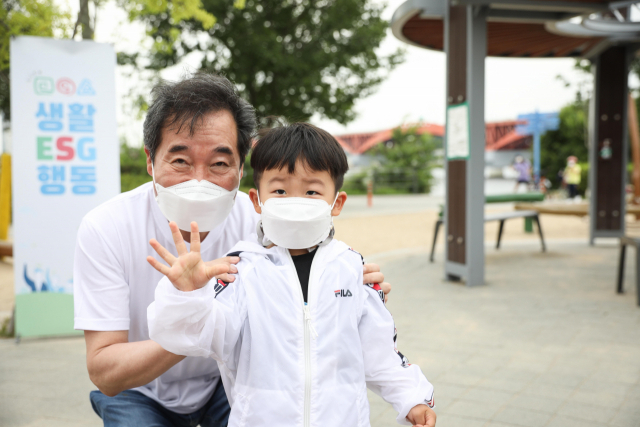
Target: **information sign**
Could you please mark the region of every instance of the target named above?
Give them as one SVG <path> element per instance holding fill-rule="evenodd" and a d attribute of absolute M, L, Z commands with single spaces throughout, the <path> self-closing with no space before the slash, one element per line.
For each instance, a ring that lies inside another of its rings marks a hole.
<path fill-rule="evenodd" d="M 60 40 L 23 36 L 11 40 L 11 125 L 13 137 L 12 165 L 15 287 L 16 303 L 16 334 L 24 337 L 73 334 L 73 279 L 73 258 L 77 231 L 84 214 L 120 192 L 119 151 L 116 126 L 115 87 L 115 52 L 111 45 L 85 41 Z"/>
<path fill-rule="evenodd" d="M 462 104 L 454 105 L 447 107 L 446 128 L 446 151 L 447 159 L 451 160 L 458 159 L 468 159 L 469 155 L 469 143 L 470 139 L 469 118 L 469 111 L 467 102 Z"/>
<path fill-rule="evenodd" d="M 518 120 L 526 120 L 527 124 L 517 126 L 516 131 L 522 135 L 533 135 L 534 141 L 534 181 L 537 188 L 539 186 L 540 176 L 540 137 L 549 130 L 558 130 L 560 123 L 559 115 L 555 112 L 549 113 L 542 113 L 536 112 L 534 113 L 518 115 Z"/>

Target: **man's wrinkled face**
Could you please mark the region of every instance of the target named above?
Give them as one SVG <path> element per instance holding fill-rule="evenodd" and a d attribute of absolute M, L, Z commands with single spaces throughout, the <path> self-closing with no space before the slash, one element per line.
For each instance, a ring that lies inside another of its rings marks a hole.
<path fill-rule="evenodd" d="M 194 179 L 199 181 L 205 180 L 231 191 L 237 187 L 242 176 L 241 163 L 237 143 L 237 132 L 235 120 L 229 111 L 223 110 L 205 115 L 196 128 L 194 134 L 189 136 L 189 126 L 184 126 L 180 133 L 176 133 L 178 127 L 165 127 L 162 131 L 161 143 L 156 151 L 154 165 L 156 183 L 166 188 L 184 182 Z M 147 156 L 147 172 L 152 175 L 152 167 L 149 152 L 145 149 Z"/>

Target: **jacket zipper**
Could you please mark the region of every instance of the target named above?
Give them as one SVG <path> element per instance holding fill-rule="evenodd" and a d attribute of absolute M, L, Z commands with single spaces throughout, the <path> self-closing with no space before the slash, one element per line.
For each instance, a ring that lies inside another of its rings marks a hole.
<path fill-rule="evenodd" d="M 289 250 L 285 249 L 289 257 L 290 262 L 293 267 L 297 284 L 298 291 L 303 310 L 304 349 L 305 365 L 305 386 L 304 409 L 304 427 L 310 427 L 310 411 L 311 389 L 311 355 L 310 342 L 312 334 L 314 339 L 318 336 L 313 325 L 308 303 L 305 303 L 299 279 Z M 308 299 L 311 294 L 311 286 L 313 277 L 314 268 L 316 264 L 317 252 L 310 269 L 308 288 Z M 316 251 L 320 250 L 319 246 Z"/>

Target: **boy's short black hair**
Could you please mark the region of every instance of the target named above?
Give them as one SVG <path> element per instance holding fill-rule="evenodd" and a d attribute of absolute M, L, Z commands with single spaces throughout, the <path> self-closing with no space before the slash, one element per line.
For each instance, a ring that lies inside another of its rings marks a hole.
<path fill-rule="evenodd" d="M 253 170 L 254 183 L 257 189 L 264 170 L 287 168 L 289 173 L 294 173 L 296 162 L 300 160 L 313 171 L 328 171 L 334 181 L 336 193 L 342 187 L 345 173 L 348 169 L 347 158 L 343 148 L 331 134 L 319 128 L 308 123 L 298 122 L 300 123 L 285 124 L 260 132 L 260 138 L 254 147 L 251 154 L 251 166 Z"/>

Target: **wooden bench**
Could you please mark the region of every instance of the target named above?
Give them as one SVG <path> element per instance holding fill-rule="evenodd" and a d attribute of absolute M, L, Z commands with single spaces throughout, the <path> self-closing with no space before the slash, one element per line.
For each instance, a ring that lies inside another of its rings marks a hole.
<path fill-rule="evenodd" d="M 534 210 L 541 214 L 566 215 L 584 217 L 589 215 L 589 205 L 586 203 L 533 203 L 524 202 L 520 203 L 516 203 L 514 207 L 515 210 Z M 626 213 L 629 214 L 640 215 L 640 205 L 628 204 L 626 206 Z"/>
<path fill-rule="evenodd" d="M 492 195 L 485 195 L 485 204 L 494 203 L 531 203 L 544 201 L 545 195 L 540 192 L 529 192 L 525 193 L 512 193 Z M 525 217 L 524 227 L 524 231 L 528 233 L 533 233 L 533 221 L 531 217 Z"/>
<path fill-rule="evenodd" d="M 620 237 L 620 254 L 618 274 L 617 293 L 619 294 L 623 293 L 624 269 L 625 262 L 626 246 L 629 245 L 634 246 L 636 250 L 636 277 L 637 299 L 638 304 L 640 307 L 640 238 L 635 238 L 627 236 Z"/>
<path fill-rule="evenodd" d="M 496 221 L 500 221 L 496 245 L 496 249 L 499 249 L 505 220 L 517 218 L 530 218 L 536 222 L 538 229 L 542 247 L 542 251 L 546 252 L 546 246 L 544 240 L 538 213 L 537 211 L 514 211 L 512 212 L 508 212 L 485 215 L 484 220 L 485 222 Z M 443 222 L 442 218 L 439 218 L 435 225 L 434 235 L 430 257 L 430 262 L 434 262 L 434 257 L 436 242 L 439 230 Z"/>

